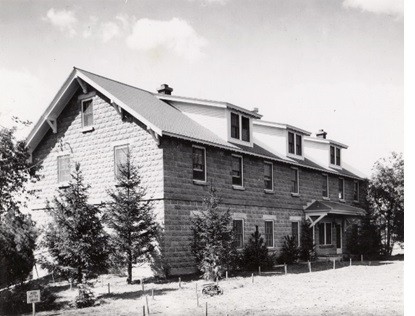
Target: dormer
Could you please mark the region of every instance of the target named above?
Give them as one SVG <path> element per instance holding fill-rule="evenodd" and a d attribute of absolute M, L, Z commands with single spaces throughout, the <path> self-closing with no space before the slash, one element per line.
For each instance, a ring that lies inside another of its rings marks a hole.
<path fill-rule="evenodd" d="M 235 144 L 253 147 L 253 121 L 262 117 L 258 112 L 257 108 L 251 111 L 235 105 L 225 102 L 200 99 L 176 96 L 170 94 L 162 93 L 162 88 L 168 87 L 171 94 L 172 89 L 166 85 L 162 85 L 156 95 L 159 99 L 166 102 L 190 118 L 217 135 L 224 140 Z"/>
<path fill-rule="evenodd" d="M 307 149 L 307 157 L 315 162 L 328 168 L 332 168 L 342 170 L 342 163 L 341 159 L 342 155 L 342 149 L 346 149 L 349 147 L 346 145 L 341 143 L 327 138 L 327 133 L 321 130 L 316 134 L 316 137 L 307 137 L 304 139 L 305 143 L 304 144 Z"/>
<path fill-rule="evenodd" d="M 304 137 L 312 135 L 309 132 L 291 125 L 259 120 L 254 121 L 254 139 L 255 143 L 278 156 L 288 157 L 303 160 L 304 158 Z"/>

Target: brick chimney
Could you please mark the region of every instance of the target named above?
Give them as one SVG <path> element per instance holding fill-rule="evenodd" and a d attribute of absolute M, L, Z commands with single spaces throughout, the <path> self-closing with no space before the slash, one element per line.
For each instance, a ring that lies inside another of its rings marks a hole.
<path fill-rule="evenodd" d="M 316 134 L 317 137 L 320 138 L 326 139 L 327 133 L 328 132 L 326 132 L 322 129 L 320 129 Z"/>
<path fill-rule="evenodd" d="M 157 89 L 158 93 L 160 94 L 171 95 L 171 93 L 173 90 L 173 88 L 169 87 L 168 84 L 161 84 L 160 88 Z"/>

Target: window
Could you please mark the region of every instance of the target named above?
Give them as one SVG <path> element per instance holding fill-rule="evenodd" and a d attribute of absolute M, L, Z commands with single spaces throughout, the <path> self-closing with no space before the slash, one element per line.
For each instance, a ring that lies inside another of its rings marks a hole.
<path fill-rule="evenodd" d="M 340 200 L 344 200 L 344 179 L 340 178 L 339 177 L 338 187 L 339 191 L 338 195 Z"/>
<path fill-rule="evenodd" d="M 194 146 L 193 149 L 193 179 L 195 180 L 202 181 L 206 181 L 206 153 L 205 148 L 201 147 L 198 147 Z"/>
<path fill-rule="evenodd" d="M 63 156 L 58 156 L 57 160 L 58 168 L 58 183 L 64 183 L 70 181 L 71 177 L 70 172 L 70 156 L 68 155 L 61 155 Z"/>
<path fill-rule="evenodd" d="M 250 141 L 250 123 L 249 118 L 245 117 L 242 116 L 241 121 L 242 119 L 242 140 L 248 142 Z"/>
<path fill-rule="evenodd" d="M 120 175 L 121 175 L 120 171 L 122 166 L 126 164 L 128 162 L 129 150 L 129 146 L 127 145 L 121 145 L 119 146 L 115 146 L 114 149 L 114 174 L 116 179 L 119 179 Z"/>
<path fill-rule="evenodd" d="M 359 183 L 358 181 L 354 181 L 354 194 L 353 192 L 354 201 L 359 201 Z"/>
<path fill-rule="evenodd" d="M 93 108 L 92 99 L 88 99 L 90 100 L 83 100 L 81 104 L 82 120 L 82 127 L 89 127 L 93 126 Z"/>
<path fill-rule="evenodd" d="M 288 153 L 300 156 L 302 156 L 302 136 L 299 134 L 297 134 L 292 132 L 288 132 Z"/>
<path fill-rule="evenodd" d="M 242 186 L 243 184 L 243 160 L 241 156 L 232 155 L 232 183 L 233 185 Z"/>
<path fill-rule="evenodd" d="M 332 224 L 330 223 L 320 223 L 319 226 L 319 244 L 322 245 L 331 245 L 332 241 Z"/>
<path fill-rule="evenodd" d="M 291 179 L 292 184 L 291 189 L 291 193 L 298 194 L 299 194 L 299 170 L 295 168 L 293 168 L 292 171 L 292 181 Z"/>
<path fill-rule="evenodd" d="M 266 190 L 273 190 L 273 164 L 269 162 L 265 162 L 264 165 L 264 185 Z"/>
<path fill-rule="evenodd" d="M 230 126 L 231 130 L 230 132 L 231 138 L 244 141 L 245 142 L 250 142 L 250 119 L 247 117 L 234 113 L 230 112 Z"/>
<path fill-rule="evenodd" d="M 265 243 L 267 247 L 274 247 L 274 222 L 272 221 L 265 221 Z"/>
<path fill-rule="evenodd" d="M 341 166 L 341 148 L 333 146 L 330 146 L 330 164 L 338 166 Z"/>
<path fill-rule="evenodd" d="M 328 175 L 324 174 L 322 176 L 322 196 L 325 198 L 329 198 L 329 179 Z"/>
<path fill-rule="evenodd" d="M 294 237 L 296 245 L 297 246 L 299 246 L 299 222 L 294 222 L 290 223 L 292 224 L 292 237 Z"/>
<path fill-rule="evenodd" d="M 231 113 L 231 137 L 234 138 L 238 139 L 240 138 L 239 135 L 240 128 L 239 123 L 239 115 L 235 114 L 236 113 Z"/>
<path fill-rule="evenodd" d="M 235 236 L 235 243 L 237 248 L 243 248 L 243 220 L 241 219 L 237 219 L 239 220 L 233 220 L 233 229 Z"/>

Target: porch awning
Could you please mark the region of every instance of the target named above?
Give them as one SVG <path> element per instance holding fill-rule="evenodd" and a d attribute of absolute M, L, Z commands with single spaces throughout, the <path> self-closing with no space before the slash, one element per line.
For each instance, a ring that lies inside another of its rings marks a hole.
<path fill-rule="evenodd" d="M 305 207 L 304 206 L 304 211 L 306 218 L 311 220 L 310 228 L 317 224 L 322 218 L 330 214 L 337 215 L 356 217 L 364 216 L 366 213 L 364 209 L 348 205 L 347 204 L 328 201 L 314 201 Z"/>

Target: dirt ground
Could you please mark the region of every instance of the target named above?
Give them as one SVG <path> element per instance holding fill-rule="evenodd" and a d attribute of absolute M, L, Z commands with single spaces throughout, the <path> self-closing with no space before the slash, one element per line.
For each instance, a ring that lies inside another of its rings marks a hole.
<path fill-rule="evenodd" d="M 146 294 L 149 303 L 150 315 L 206 315 L 206 302 L 208 309 L 208 315 L 368 315 L 404 315 L 403 273 L 404 261 L 392 261 L 362 265 L 348 266 L 333 270 L 294 274 L 290 272 L 286 275 L 255 275 L 253 284 L 251 276 L 230 278 L 226 281 L 218 282 L 224 291 L 223 295 L 212 297 L 201 296 L 201 290 L 204 280 L 181 282 L 181 289 L 177 281 L 162 284 L 146 283 L 144 296 L 140 284 L 126 286 L 125 279 L 111 276 L 101 276 L 94 289 L 98 306 L 81 309 L 68 309 L 41 313 L 37 315 L 143 315 Z M 57 293 L 63 300 L 72 300 L 78 291 L 68 289 L 68 285 L 62 285 Z M 197 307 L 196 283 L 198 285 L 199 305 Z M 111 283 L 111 294 L 108 294 L 107 283 Z M 155 293 L 152 300 L 152 289 Z"/>

